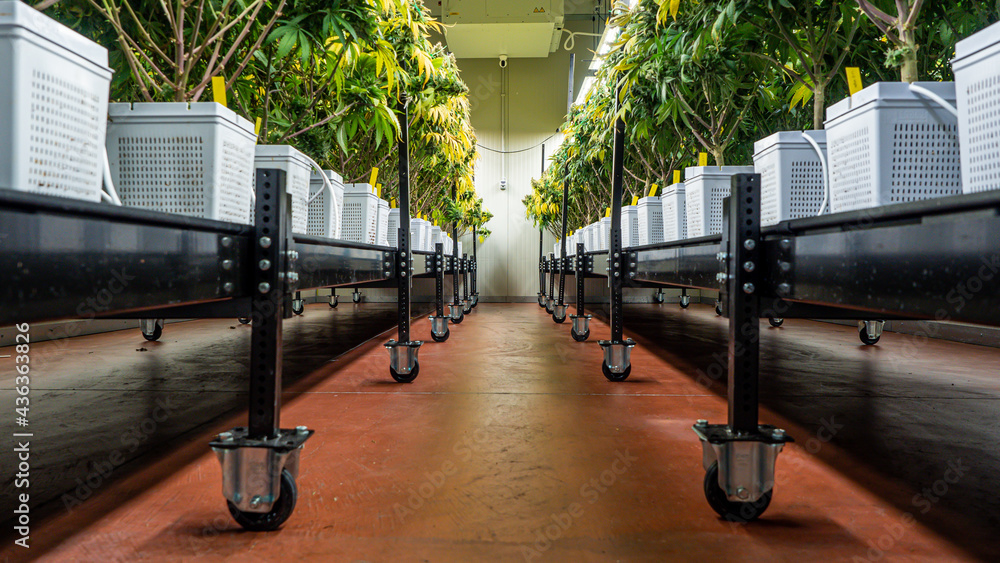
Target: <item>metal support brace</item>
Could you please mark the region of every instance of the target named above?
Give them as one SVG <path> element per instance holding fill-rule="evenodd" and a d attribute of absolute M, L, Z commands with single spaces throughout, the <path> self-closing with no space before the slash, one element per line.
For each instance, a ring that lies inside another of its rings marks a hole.
<path fill-rule="evenodd" d="M 623 340 L 623 291 L 625 278 L 628 274 L 628 257 L 622 250 L 621 212 L 623 192 L 624 152 L 625 126 L 624 119 L 620 117 L 615 122 L 613 142 L 612 197 L 611 223 L 609 253 L 610 314 L 611 318 L 611 339 L 598 341 L 605 354 L 603 369 L 606 377 L 614 381 L 621 381 L 627 378 L 631 368 L 630 361 L 630 350 L 636 343 L 631 339 Z M 620 105 L 620 91 L 616 97 Z"/>
<path fill-rule="evenodd" d="M 412 283 L 409 200 L 409 166 L 408 115 L 406 103 L 399 101 L 397 108 L 401 125 L 398 143 L 399 208 L 398 249 L 396 255 L 397 269 L 398 340 L 391 340 L 385 345 L 390 355 L 390 373 L 397 382 L 411 382 L 416 378 L 418 371 L 417 355 L 422 342 L 410 340 L 410 322 L 411 304 L 410 299 Z"/>
<path fill-rule="evenodd" d="M 287 194 L 285 171 L 257 169 L 256 174 L 256 200 L 252 271 L 252 323 L 248 426 L 219 434 L 211 444 L 222 466 L 224 495 L 230 504 L 230 510 L 239 523 L 251 529 L 275 529 L 292 513 L 275 516 L 268 515 L 280 500 L 283 471 L 287 470 L 293 481 L 297 477 L 300 450 L 313 431 L 306 428 L 280 429 L 282 366 L 282 320 L 290 314 L 291 297 L 297 286 L 297 253 L 289 250 L 291 234 L 291 197 Z M 284 499 L 294 504 L 295 499 Z"/>
<path fill-rule="evenodd" d="M 756 174 L 740 174 L 733 177 L 732 194 L 725 203 L 725 226 L 721 258 L 724 268 L 719 277 L 729 322 L 728 385 L 729 416 L 727 425 L 710 425 L 701 420 L 693 427 L 703 444 L 703 461 L 706 471 L 706 493 L 714 509 L 726 519 L 744 521 L 755 519 L 766 509 L 774 482 L 775 461 L 785 442 L 793 441 L 783 430 L 758 423 L 759 319 L 761 288 L 765 282 L 760 231 L 760 176 Z M 710 491 L 720 491 L 714 497 Z"/>

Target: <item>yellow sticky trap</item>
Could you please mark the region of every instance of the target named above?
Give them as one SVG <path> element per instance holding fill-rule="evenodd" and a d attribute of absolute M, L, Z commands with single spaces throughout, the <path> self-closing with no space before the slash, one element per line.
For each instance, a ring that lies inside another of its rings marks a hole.
<path fill-rule="evenodd" d="M 398 207 L 397 204 L 397 200 L 394 198 L 392 198 L 390 204 L 390 205 L 392 209 L 396 209 Z"/>
<path fill-rule="evenodd" d="M 373 167 L 370 178 L 369 184 L 373 186 L 374 186 L 378 183 L 377 182 L 379 171 L 378 167 Z"/>
<path fill-rule="evenodd" d="M 376 193 L 377 197 L 381 198 L 382 188 L 382 184 L 377 184 L 376 191 Z"/>
<path fill-rule="evenodd" d="M 255 123 L 255 135 L 259 136 L 261 127 L 262 127 L 262 118 L 258 117 L 257 116 Z"/>
<path fill-rule="evenodd" d="M 702 153 L 699 153 L 698 162 L 698 166 L 703 167 L 709 166 L 708 165 L 708 154 L 704 152 L 700 152 Z"/>
<path fill-rule="evenodd" d="M 606 218 L 610 218 L 611 214 L 611 208 L 609 207 L 607 208 L 606 209 L 605 216 Z"/>
<path fill-rule="evenodd" d="M 640 196 L 633 196 L 631 205 L 634 206 L 638 205 L 639 197 Z"/>
<path fill-rule="evenodd" d="M 673 184 L 677 184 L 681 182 L 681 173 L 679 170 L 675 170 L 674 172 L 673 170 Z"/>
<path fill-rule="evenodd" d="M 650 196 L 648 197 L 655 197 L 658 189 L 658 185 L 654 183 L 652 185 L 648 195 Z"/>
<path fill-rule="evenodd" d="M 853 95 L 859 92 L 863 89 L 863 85 L 859 67 L 846 67 L 846 73 L 850 94 Z"/>
<path fill-rule="evenodd" d="M 212 77 L 212 88 L 214 100 L 215 102 L 227 107 L 227 102 L 225 78 L 220 76 Z"/>

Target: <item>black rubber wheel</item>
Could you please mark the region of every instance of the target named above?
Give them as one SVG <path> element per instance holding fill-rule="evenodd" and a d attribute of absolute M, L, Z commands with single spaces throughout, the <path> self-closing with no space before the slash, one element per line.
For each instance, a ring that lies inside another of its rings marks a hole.
<path fill-rule="evenodd" d="M 717 302 L 715 306 L 715 311 L 718 316 L 720 316 L 723 314 L 722 307 L 721 303 Z"/>
<path fill-rule="evenodd" d="M 409 374 L 400 374 L 390 367 L 391 376 L 396 382 L 403 383 L 410 383 L 415 380 L 419 372 L 419 362 L 415 361 L 413 368 Z"/>
<path fill-rule="evenodd" d="M 329 307 L 331 308 L 335 308 L 339 305 L 339 300 L 336 296 L 332 296 L 329 302 Z"/>
<path fill-rule="evenodd" d="M 686 302 L 683 300 L 679 300 L 678 304 L 681 309 L 686 309 L 690 306 L 690 301 Z"/>
<path fill-rule="evenodd" d="M 773 489 L 769 491 L 756 501 L 750 502 L 738 502 L 730 501 L 718 483 L 718 464 L 714 462 L 706 473 L 704 481 L 704 490 L 707 501 L 714 511 L 723 519 L 731 522 L 744 523 L 752 521 L 760 517 L 767 509 L 771 500 Z"/>
<path fill-rule="evenodd" d="M 472 301 L 472 307 L 475 308 L 478 306 L 479 299 L 478 296 L 475 296 Z"/>
<path fill-rule="evenodd" d="M 247 317 L 241 317 L 237 319 L 240 324 L 246 325 L 251 323 L 251 318 Z"/>
<path fill-rule="evenodd" d="M 869 336 L 866 326 L 862 326 L 859 331 L 859 337 L 861 341 L 864 345 L 874 345 L 878 343 L 880 339 L 880 337 L 873 338 Z"/>
<path fill-rule="evenodd" d="M 463 308 L 463 314 L 470 314 L 472 311 L 472 307 L 470 306 L 467 308 Z"/>
<path fill-rule="evenodd" d="M 352 299 L 354 303 L 360 303 L 361 299 L 361 294 L 359 293 L 353 293 L 352 295 Z"/>
<path fill-rule="evenodd" d="M 450 330 L 446 329 L 445 333 L 439 337 L 432 330 L 431 334 L 433 341 L 440 343 L 447 341 L 450 335 Z"/>
<path fill-rule="evenodd" d="M 573 339 L 578 342 L 584 342 L 589 338 L 590 334 L 589 328 L 584 334 L 578 334 L 575 330 L 571 330 L 571 334 Z"/>
<path fill-rule="evenodd" d="M 664 302 L 664 298 L 662 293 L 658 294 L 654 294 L 654 302 L 658 304 L 662 304 Z"/>
<path fill-rule="evenodd" d="M 304 311 L 304 302 L 301 300 L 293 300 L 291 308 L 292 308 L 292 312 L 296 315 L 302 315 Z"/>
<path fill-rule="evenodd" d="M 610 371 L 610 369 L 604 361 L 602 361 L 602 369 L 605 376 L 609 381 L 617 382 L 621 382 L 626 380 L 630 374 L 631 370 L 631 365 L 627 366 L 624 372 L 620 374 L 616 374 Z M 589 335 L 589 329 L 588 332 Z"/>
<path fill-rule="evenodd" d="M 778 318 L 768 318 L 769 324 L 773 327 L 777 328 L 782 326 L 784 322 L 784 319 Z"/>
<path fill-rule="evenodd" d="M 452 318 L 451 318 L 450 322 L 454 324 L 461 324 L 461 323 L 464 319 L 464 311 L 463 314 L 458 317 L 458 319 Z"/>
<path fill-rule="evenodd" d="M 281 476 L 281 481 L 279 497 L 273 505 L 271 511 L 266 513 L 241 512 L 232 502 L 227 501 L 229 510 L 235 521 L 248 531 L 272 531 L 278 529 L 291 515 L 294 510 L 297 499 L 297 488 L 294 480 L 289 471 L 283 470 Z"/>
<path fill-rule="evenodd" d="M 558 318 L 553 312 L 552 316 L 552 320 L 556 323 L 558 324 L 562 324 L 565 322 L 566 318 L 564 315 L 562 318 Z"/>
<path fill-rule="evenodd" d="M 545 299 L 543 296 L 539 295 L 538 301 L 539 307 L 545 308 Z"/>
<path fill-rule="evenodd" d="M 144 338 L 148 341 L 158 341 L 162 335 L 163 329 L 162 325 L 155 323 L 152 333 L 142 332 Z"/>

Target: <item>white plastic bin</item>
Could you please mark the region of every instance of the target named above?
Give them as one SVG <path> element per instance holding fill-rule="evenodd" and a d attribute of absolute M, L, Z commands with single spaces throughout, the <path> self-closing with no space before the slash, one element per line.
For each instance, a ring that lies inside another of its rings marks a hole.
<path fill-rule="evenodd" d="M 830 172 L 831 212 L 840 212 L 952 195 L 961 192 L 957 118 L 935 102 L 911 91 L 907 83 L 888 82 L 874 84 L 828 108 L 826 125 Z M 951 104 L 955 103 L 955 83 L 920 82 L 916 85 L 928 89 Z"/>
<path fill-rule="evenodd" d="M 108 53 L 106 49 L 22 2 L 0 1 L 0 115 L 0 188 L 99 202 L 101 195 L 109 88 L 112 73 L 108 66 Z"/>
<path fill-rule="evenodd" d="M 249 223 L 254 174 L 255 144 L 254 124 L 214 101 L 198 103 L 158 103 L 110 104 L 107 134 L 107 147 L 112 179 L 124 205 L 184 215 L 241 223 Z"/>
<path fill-rule="evenodd" d="M 638 246 L 639 229 L 638 224 L 638 207 L 629 205 L 631 206 L 622 206 L 621 216 L 622 236 L 622 247 L 626 248 Z"/>
<path fill-rule="evenodd" d="M 685 197 L 687 238 L 694 238 L 722 233 L 723 225 L 723 200 L 730 195 L 732 178 L 735 174 L 753 174 L 755 169 L 751 166 L 707 166 L 685 168 Z"/>
<path fill-rule="evenodd" d="M 307 235 L 342 239 L 341 223 L 344 206 L 344 186 L 342 178 L 337 172 L 327 169 L 324 173 L 333 187 L 333 198 L 326 188 L 322 178 L 316 170 L 311 173 L 310 180 L 310 197 L 317 192 L 321 192 L 308 208 L 308 218 Z"/>
<path fill-rule="evenodd" d="M 342 239 L 350 241 L 371 244 L 376 244 L 378 239 L 377 232 L 379 199 L 373 192 L 370 185 L 366 183 L 345 185 L 344 206 L 342 221 Z"/>
<path fill-rule="evenodd" d="M 681 182 L 666 187 L 661 198 L 664 243 L 687 239 L 687 225 L 685 201 L 685 184 Z"/>
<path fill-rule="evenodd" d="M 820 156 L 804 136 L 810 136 L 816 143 L 826 158 L 826 132 L 822 130 L 802 132 L 779 132 L 754 143 L 754 168 L 761 177 L 761 225 L 766 226 L 774 225 L 782 221 L 819 215 L 826 194 L 823 168 Z"/>
<path fill-rule="evenodd" d="M 396 209 L 389 209 L 387 219 L 387 230 L 386 235 L 387 245 L 393 248 L 398 248 L 399 246 L 398 234 L 399 228 L 399 217 L 400 211 L 397 207 Z M 413 248 L 411 240 L 411 249 Z"/>
<path fill-rule="evenodd" d="M 596 241 L 598 246 L 598 250 L 605 251 L 609 251 L 610 247 L 610 235 L 612 219 L 609 217 L 603 217 L 597 224 Z"/>
<path fill-rule="evenodd" d="M 961 170 L 963 193 L 972 193 L 1000 189 L 1000 23 L 996 23 L 956 44 L 956 57 L 952 64 L 955 73 L 961 158 Z"/>
<path fill-rule="evenodd" d="M 389 201 L 378 199 L 378 224 L 377 229 L 378 235 L 376 244 L 383 246 L 389 246 Z M 397 246 L 396 244 L 391 246 Z"/>
<path fill-rule="evenodd" d="M 436 248 L 436 243 L 444 243 L 443 236 L 441 227 L 434 225 L 432 225 L 430 241 L 428 250 L 433 252 Z"/>
<path fill-rule="evenodd" d="M 433 224 L 429 221 L 425 220 L 421 220 L 421 230 L 422 228 L 421 239 L 422 243 L 420 249 L 424 251 L 428 251 L 432 249 Z"/>
<path fill-rule="evenodd" d="M 308 214 L 307 203 L 310 192 L 311 173 L 312 165 L 303 153 L 288 145 L 257 145 L 255 149 L 255 155 L 254 164 L 256 169 L 278 169 L 286 172 L 286 192 L 291 195 L 292 203 L 292 233 L 308 234 Z M 319 205 L 314 200 L 313 205 Z"/>
<path fill-rule="evenodd" d="M 663 242 L 663 213 L 661 199 L 658 195 L 642 198 L 638 201 L 638 246 L 660 243 Z"/>

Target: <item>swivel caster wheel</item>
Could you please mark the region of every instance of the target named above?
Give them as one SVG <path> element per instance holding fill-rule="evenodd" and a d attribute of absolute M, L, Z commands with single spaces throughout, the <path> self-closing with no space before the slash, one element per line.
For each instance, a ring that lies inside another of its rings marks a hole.
<path fill-rule="evenodd" d="M 621 382 L 626 380 L 630 374 L 631 370 L 631 365 L 628 365 L 623 373 L 617 374 L 612 372 L 606 362 L 602 362 L 602 369 L 605 376 L 609 381 L 616 382 Z M 589 330 L 588 333 L 589 336 Z"/>
<path fill-rule="evenodd" d="M 352 294 L 352 299 L 355 304 L 360 303 L 361 299 L 361 293 L 357 292 L 356 292 Z"/>
<path fill-rule="evenodd" d="M 660 304 L 664 303 L 664 297 L 662 293 L 655 293 L 653 297 L 655 303 Z"/>
<path fill-rule="evenodd" d="M 452 317 L 450 321 L 454 324 L 460 324 L 463 322 L 464 318 L 464 309 L 463 312 L 458 318 Z"/>
<path fill-rule="evenodd" d="M 431 333 L 432 339 L 435 342 L 441 343 L 447 341 L 450 335 L 450 330 L 446 330 L 443 335 L 439 336 L 432 331 Z"/>
<path fill-rule="evenodd" d="M 150 341 L 158 341 L 162 335 L 163 329 L 163 323 L 162 319 L 142 319 L 140 322 L 140 329 L 145 340 Z"/>
<path fill-rule="evenodd" d="M 578 334 L 575 330 L 571 330 L 571 335 L 573 339 L 577 342 L 584 342 L 589 338 L 590 334 L 590 330 L 589 329 L 582 334 Z"/>
<path fill-rule="evenodd" d="M 722 316 L 723 313 L 722 308 L 722 303 L 717 301 L 715 305 L 715 311 L 717 315 L 718 316 Z"/>
<path fill-rule="evenodd" d="M 338 306 L 339 302 L 338 296 L 332 294 L 329 300 L 329 307 L 331 308 L 335 308 Z"/>
<path fill-rule="evenodd" d="M 479 299 L 479 295 L 477 294 L 473 296 L 472 303 L 472 307 L 475 308 L 478 306 Z"/>
<path fill-rule="evenodd" d="M 248 531 L 272 531 L 278 529 L 291 515 L 294 510 L 297 499 L 297 489 L 294 479 L 288 470 L 283 470 L 281 476 L 280 492 L 270 511 L 266 513 L 244 512 L 237 508 L 231 501 L 227 501 L 229 511 L 235 521 Z"/>
<path fill-rule="evenodd" d="M 546 299 L 543 294 L 539 293 L 538 296 L 538 306 L 544 308 L 545 306 L 545 299 Z"/>
<path fill-rule="evenodd" d="M 770 326 L 777 328 L 782 326 L 784 322 L 784 319 L 780 318 L 768 318 L 768 323 L 769 321 Z"/>
<path fill-rule="evenodd" d="M 419 371 L 419 363 L 415 361 L 412 370 L 407 374 L 400 374 L 390 366 L 390 372 L 392 377 L 396 382 L 403 383 L 410 383 L 416 379 Z M 445 338 L 447 338 L 446 334 Z"/>
<path fill-rule="evenodd" d="M 713 463 L 706 473 L 704 480 L 704 490 L 707 501 L 712 508 L 722 519 L 732 522 L 744 523 L 752 521 L 760 517 L 767 509 L 771 500 L 773 490 L 769 491 L 756 501 L 738 502 L 729 500 L 725 492 L 718 484 L 718 463 Z"/>
<path fill-rule="evenodd" d="M 251 318 L 247 317 L 241 317 L 237 319 L 240 324 L 246 325 L 251 323 Z"/>
<path fill-rule="evenodd" d="M 678 303 L 681 309 L 686 309 L 689 307 L 690 303 L 690 297 L 685 295 L 686 296 L 681 296 Z"/>
<path fill-rule="evenodd" d="M 881 335 L 875 336 L 874 337 L 870 335 L 866 327 L 862 326 L 859 331 L 859 337 L 861 342 L 865 345 L 869 346 L 874 345 L 878 343 Z"/>
<path fill-rule="evenodd" d="M 562 324 L 565 322 L 566 318 L 565 316 L 559 317 L 554 313 L 552 315 L 552 319 L 555 323 Z"/>
<path fill-rule="evenodd" d="M 300 300 L 293 300 L 291 305 L 292 311 L 295 315 L 302 315 L 304 312 L 304 301 Z"/>
<path fill-rule="evenodd" d="M 472 306 L 468 304 L 465 306 L 463 308 L 463 315 L 470 314 L 472 311 Z"/>

